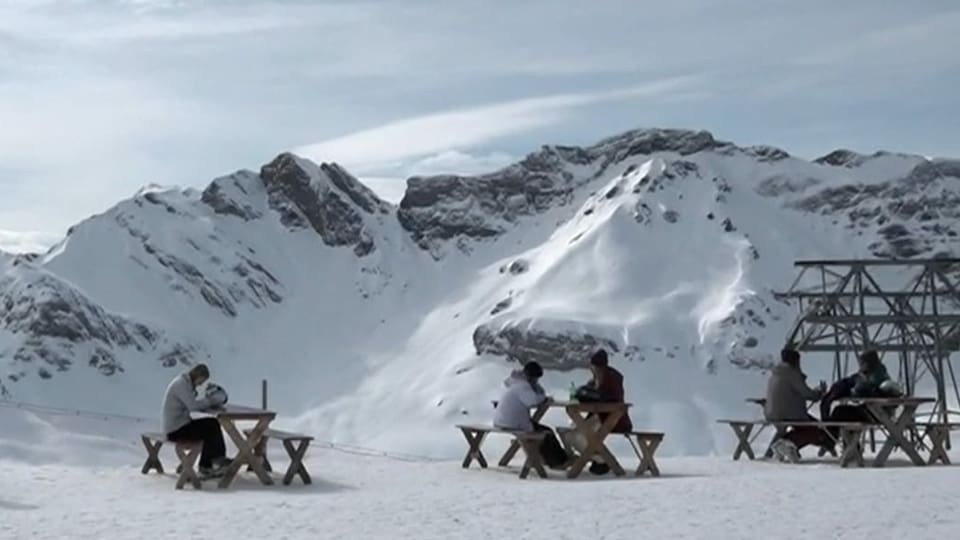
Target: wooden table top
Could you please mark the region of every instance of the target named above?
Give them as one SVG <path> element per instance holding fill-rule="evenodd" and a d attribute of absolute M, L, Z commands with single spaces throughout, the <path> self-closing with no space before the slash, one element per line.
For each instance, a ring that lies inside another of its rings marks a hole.
<path fill-rule="evenodd" d="M 839 398 L 835 401 L 840 402 L 873 403 L 894 405 L 899 404 L 917 404 L 932 403 L 936 402 L 936 398 L 907 396 L 901 397 L 852 397 L 847 397 Z"/>
<path fill-rule="evenodd" d="M 222 407 L 207 410 L 206 413 L 214 415 L 218 418 L 241 420 L 250 419 L 258 419 L 266 417 L 272 418 L 276 416 L 275 412 L 258 408 L 240 405 L 228 404 Z"/>
<path fill-rule="evenodd" d="M 548 404 L 552 407 L 559 407 L 595 412 L 603 412 L 626 409 L 632 406 L 632 403 L 614 402 L 590 402 L 568 401 L 553 401 Z"/>

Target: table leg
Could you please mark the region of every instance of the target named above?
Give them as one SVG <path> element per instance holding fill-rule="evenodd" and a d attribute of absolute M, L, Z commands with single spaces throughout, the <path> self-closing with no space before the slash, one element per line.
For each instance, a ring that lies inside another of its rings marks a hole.
<path fill-rule="evenodd" d="M 498 462 L 498 466 L 503 467 L 507 467 L 520 449 L 521 445 L 517 440 L 513 440 L 510 444 L 507 450 Z M 546 414 L 549 409 L 550 405 L 549 401 L 546 401 L 538 406 L 531 418 L 533 423 L 539 423 L 542 417 Z"/>
<path fill-rule="evenodd" d="M 201 489 L 201 481 L 196 472 L 196 463 L 202 451 L 202 444 L 194 444 L 190 445 L 177 445 L 175 450 L 180 462 L 178 469 L 178 479 L 175 486 L 178 490 L 183 488 L 187 482 L 191 483 L 195 489 Z"/>
<path fill-rule="evenodd" d="M 148 456 L 141 470 L 142 474 L 148 474 L 150 470 L 155 469 L 160 475 L 164 472 L 162 464 L 159 458 L 159 452 L 163 444 L 162 441 L 153 442 L 147 437 L 141 435 L 142 442 L 146 449 Z"/>
<path fill-rule="evenodd" d="M 547 478 L 547 474 L 543 467 L 539 447 L 542 440 L 529 439 L 524 438 L 518 440 L 523 449 L 525 454 L 525 461 L 522 467 L 519 477 L 524 480 L 528 475 L 531 467 L 536 471 L 539 477 L 543 478 Z"/>
<path fill-rule="evenodd" d="M 855 463 L 862 468 L 864 465 L 862 438 L 863 440 L 863 431 L 859 428 L 841 428 L 841 438 L 843 442 L 843 448 L 840 460 L 841 467 L 846 468 L 849 464 Z"/>
<path fill-rule="evenodd" d="M 883 406 L 873 403 L 868 403 L 867 407 L 874 416 L 883 426 L 887 433 L 887 439 L 874 460 L 874 467 L 883 467 L 893 450 L 899 446 L 916 466 L 926 465 L 924 461 L 915 448 L 906 438 L 905 434 L 913 421 L 917 405 L 906 404 L 902 405 L 900 413 L 895 419 L 888 415 Z"/>
<path fill-rule="evenodd" d="M 946 465 L 950 465 L 950 460 L 945 447 L 948 432 L 948 428 L 932 425 L 928 429 L 927 433 L 931 443 L 930 454 L 928 464 L 933 464 L 939 461 Z"/>
<path fill-rule="evenodd" d="M 462 463 L 462 468 L 468 468 L 475 458 L 482 468 L 487 468 L 487 462 L 481 451 L 481 445 L 488 432 L 482 431 L 476 432 L 464 428 L 460 428 L 469 445 L 468 451 Z"/>
<path fill-rule="evenodd" d="M 299 475 L 305 485 L 311 484 L 312 480 L 305 466 L 302 461 L 308 448 L 310 440 L 300 440 L 297 447 L 293 442 L 288 440 L 284 440 L 283 445 L 289 456 L 291 461 L 290 465 L 283 479 L 284 486 L 292 483 L 294 476 Z"/>
<path fill-rule="evenodd" d="M 733 455 L 733 460 L 739 460 L 740 456 L 745 453 L 750 460 L 755 460 L 755 455 L 749 441 L 750 434 L 754 428 L 754 424 L 746 423 L 730 423 L 731 427 L 735 433 L 738 440 L 738 444 Z"/>
<path fill-rule="evenodd" d="M 586 465 L 595 455 L 599 455 L 617 476 L 625 476 L 625 471 L 613 455 L 603 443 L 604 440 L 618 423 L 625 411 L 619 410 L 608 413 L 607 418 L 596 431 L 591 430 L 586 418 L 579 415 L 577 411 L 568 408 L 567 412 L 577 427 L 577 431 L 583 434 L 586 439 L 587 444 L 585 452 L 579 456 L 567 471 L 568 478 L 574 478 L 578 476 Z"/>
<path fill-rule="evenodd" d="M 272 486 L 273 480 L 264 468 L 262 461 L 254 454 L 254 448 L 259 442 L 269 425 L 271 418 L 261 418 L 249 433 L 249 437 L 244 437 L 235 425 L 233 420 L 221 417 L 220 422 L 222 427 L 237 447 L 238 455 L 228 467 L 218 485 L 221 489 L 228 487 L 244 464 L 249 465 L 263 484 Z"/>
<path fill-rule="evenodd" d="M 663 440 L 659 438 L 645 439 L 639 436 L 637 438 L 638 445 L 641 452 L 641 461 L 636 472 L 636 476 L 642 476 L 646 471 L 650 472 L 652 476 L 660 476 L 660 472 L 656 464 L 654 457 L 656 450 Z"/>

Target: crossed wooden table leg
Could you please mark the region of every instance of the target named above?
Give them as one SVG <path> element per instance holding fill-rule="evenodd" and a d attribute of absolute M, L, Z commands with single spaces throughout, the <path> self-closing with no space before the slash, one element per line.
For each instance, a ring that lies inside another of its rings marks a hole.
<path fill-rule="evenodd" d="M 845 468 L 852 463 L 856 463 L 860 467 L 864 467 L 863 446 L 863 430 L 860 428 L 853 428 L 845 427 L 841 429 L 841 436 L 843 448 L 840 458 L 841 467 Z"/>
<path fill-rule="evenodd" d="M 196 464 L 202 451 L 202 444 L 196 443 L 192 444 L 176 444 L 175 451 L 180 461 L 177 469 L 178 475 L 178 479 L 175 485 L 176 489 L 182 489 L 188 482 L 192 484 L 195 489 L 201 489 L 201 480 L 196 471 Z"/>
<path fill-rule="evenodd" d="M 164 472 L 162 464 L 159 458 L 159 452 L 163 444 L 162 440 L 153 441 L 149 438 L 145 436 L 141 436 L 141 439 L 146 449 L 148 456 L 143 466 L 141 471 L 144 475 L 155 469 L 160 475 Z"/>
<path fill-rule="evenodd" d="M 590 460 L 598 455 L 609 466 L 616 476 L 625 476 L 625 471 L 603 442 L 616 425 L 624 414 L 624 410 L 617 410 L 607 413 L 607 418 L 595 431 L 587 421 L 586 416 L 582 416 L 575 408 L 566 407 L 568 415 L 577 427 L 577 431 L 583 434 L 587 441 L 586 449 L 567 470 L 567 478 L 575 478 L 580 474 Z"/>
<path fill-rule="evenodd" d="M 468 468 L 475 459 L 482 468 L 487 468 L 488 464 L 481 450 L 482 443 L 488 432 L 484 431 L 475 432 L 465 428 L 460 428 L 468 443 L 469 447 L 467 454 L 462 463 L 462 468 Z M 502 464 L 500 466 L 506 466 Z"/>
<path fill-rule="evenodd" d="M 543 440 L 542 437 L 529 438 L 527 437 L 518 438 L 523 449 L 526 458 L 521 470 L 519 478 L 526 479 L 531 468 L 535 470 L 540 478 L 547 478 L 547 474 L 543 466 L 542 458 L 540 452 L 540 446 Z"/>
<path fill-rule="evenodd" d="M 946 465 L 951 463 L 946 450 L 946 441 L 948 436 L 949 428 L 942 426 L 934 425 L 930 425 L 927 430 L 927 434 L 930 440 L 931 444 L 929 459 L 928 464 L 933 464 L 939 461 Z"/>
<path fill-rule="evenodd" d="M 521 447 L 520 441 L 514 439 L 510 444 L 507 450 L 498 462 L 498 466 L 503 467 L 507 467 Z M 532 423 L 539 423 L 543 416 L 546 414 L 550 407 L 550 402 L 545 402 L 539 406 L 531 417 Z M 481 462 L 483 467 L 487 467 L 485 460 Z"/>
<path fill-rule="evenodd" d="M 305 485 L 311 484 L 312 480 L 307 470 L 302 461 L 310 442 L 309 440 L 304 440 L 298 441 L 296 447 L 293 441 L 288 440 L 284 440 L 283 445 L 291 460 L 291 463 L 283 479 L 283 484 L 288 485 L 292 483 L 294 476 L 299 475 Z"/>
<path fill-rule="evenodd" d="M 738 445 L 734 452 L 733 457 L 734 460 L 738 460 L 743 453 L 751 460 L 755 460 L 755 455 L 750 444 L 750 435 L 755 425 L 751 423 L 745 423 L 731 422 L 730 424 L 738 440 Z"/>
<path fill-rule="evenodd" d="M 637 441 L 641 456 L 641 460 L 635 474 L 637 476 L 642 476 L 645 472 L 649 471 L 652 476 L 660 476 L 660 472 L 654 459 L 654 455 L 656 450 L 662 442 L 662 438 L 645 438 L 637 436 Z"/>
<path fill-rule="evenodd" d="M 227 468 L 224 475 L 218 484 L 219 489 L 228 487 L 243 465 L 248 465 L 264 485 L 272 485 L 273 481 L 263 465 L 263 461 L 256 455 L 255 450 L 273 418 L 264 417 L 257 420 L 255 427 L 249 431 L 249 436 L 245 437 L 237 428 L 232 418 L 219 417 L 221 425 L 237 448 L 237 456 Z"/>
<path fill-rule="evenodd" d="M 900 413 L 895 418 L 888 414 L 883 405 L 875 403 L 866 403 L 867 408 L 883 426 L 887 434 L 887 438 L 879 453 L 875 456 L 873 467 L 883 467 L 892 452 L 897 447 L 901 448 L 915 465 L 921 466 L 926 464 L 913 445 L 907 439 L 905 434 L 911 426 L 918 405 L 910 403 L 902 404 Z"/>

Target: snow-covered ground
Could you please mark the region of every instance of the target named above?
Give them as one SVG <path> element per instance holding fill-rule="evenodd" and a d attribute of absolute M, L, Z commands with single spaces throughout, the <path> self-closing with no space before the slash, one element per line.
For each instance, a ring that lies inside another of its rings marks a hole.
<path fill-rule="evenodd" d="M 517 469 L 461 469 L 459 460 L 412 460 L 380 455 L 366 455 L 314 445 L 306 462 L 315 484 L 261 486 L 251 473 L 242 473 L 229 489 L 221 492 L 212 481 L 199 490 L 174 491 L 173 451 L 166 447 L 161 454 L 168 474 L 143 476 L 139 470 L 145 455 L 135 434 L 145 428 L 135 421 L 42 415 L 0 407 L 0 425 L 17 436 L 0 442 L 0 538 L 7 539 L 248 538 L 309 539 L 343 538 L 430 539 L 557 539 L 806 538 L 878 539 L 887 538 L 935 539 L 952 538 L 960 528 L 960 513 L 956 513 L 956 487 L 960 479 L 960 466 L 912 467 L 897 453 L 885 469 L 840 469 L 835 462 L 815 460 L 793 465 L 761 461 L 731 461 L 728 451 L 714 456 L 659 459 L 661 478 L 582 477 L 572 481 L 553 471 L 549 479 L 517 479 Z M 489 459 L 498 456 L 507 441 L 493 437 L 484 448 Z M 274 446 L 269 451 L 277 471 L 287 467 L 281 448 Z M 617 452 L 627 470 L 636 466 L 636 458 L 622 445 Z M 450 428 L 448 438 L 466 448 L 458 433 Z"/>
<path fill-rule="evenodd" d="M 118 463 L 111 466 L 26 465 L 0 460 L 0 538 L 138 539 L 143 538 L 412 539 L 628 539 L 640 537 L 653 539 L 842 538 L 846 540 L 887 538 L 938 539 L 954 537 L 960 526 L 960 514 L 956 510 L 956 487 L 960 479 L 959 467 L 844 470 L 827 463 L 789 465 L 758 462 L 733 462 L 727 457 L 661 459 L 662 478 L 584 478 L 570 481 L 554 473 L 548 480 L 516 478 L 516 471 L 461 469 L 458 462 L 414 463 L 373 456 L 358 456 L 327 449 L 314 449 L 307 463 L 316 483 L 310 486 L 262 486 L 247 472 L 227 491 L 219 491 L 209 482 L 202 491 L 174 491 L 174 476 L 140 475 L 138 462 Z"/>

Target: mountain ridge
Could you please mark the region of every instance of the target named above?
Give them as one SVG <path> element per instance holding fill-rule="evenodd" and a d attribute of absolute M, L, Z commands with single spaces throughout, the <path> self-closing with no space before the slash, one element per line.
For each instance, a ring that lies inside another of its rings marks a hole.
<path fill-rule="evenodd" d="M 740 147 L 702 131 L 652 129 L 625 132 L 586 147 L 545 146 L 516 163 L 485 175 L 412 177 L 399 205 L 388 204 L 342 167 L 282 153 L 255 172 L 243 170 L 214 179 L 203 190 L 150 187 L 71 228 L 66 238 L 45 253 L 1 258 L 0 291 L 0 392 L 10 397 L 152 411 L 158 390 L 179 366 L 207 361 L 230 387 L 250 389 L 259 377 L 279 381 L 278 404 L 308 427 L 333 433 L 345 442 L 384 442 L 385 447 L 411 450 L 429 442 L 450 419 L 476 414 L 510 364 L 536 357 L 549 368 L 548 383 L 577 374 L 588 351 L 602 345 L 623 368 L 634 391 L 658 400 L 648 414 L 706 418 L 703 402 L 723 407 L 729 388 L 742 389 L 770 361 L 793 314 L 771 294 L 792 278 L 792 259 L 810 256 L 940 256 L 956 252 L 956 203 L 960 197 L 960 161 L 887 153 L 836 156 L 807 162 L 769 146 Z M 693 430 L 679 442 L 677 452 L 709 452 L 710 438 Z M 690 380 L 689 388 L 647 383 L 661 378 Z M 422 438 L 398 435 L 403 428 Z"/>

